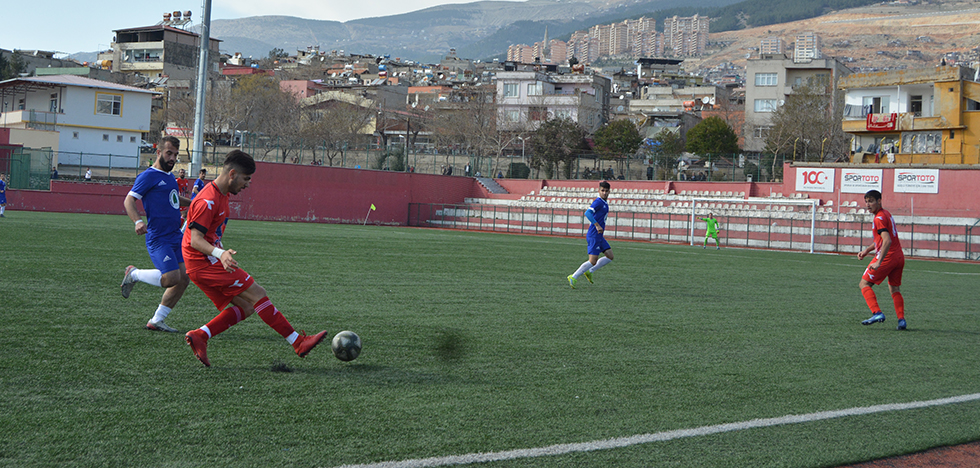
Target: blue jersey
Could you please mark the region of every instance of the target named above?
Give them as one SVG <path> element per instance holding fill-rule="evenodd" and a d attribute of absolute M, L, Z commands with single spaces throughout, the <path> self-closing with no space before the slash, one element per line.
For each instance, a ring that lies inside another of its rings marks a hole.
<path fill-rule="evenodd" d="M 6 204 L 6 185 L 4 181 L 0 179 L 0 204 Z"/>
<path fill-rule="evenodd" d="M 605 229 L 605 222 L 609 209 L 608 203 L 600 197 L 597 197 L 590 207 L 588 208 L 587 212 L 591 212 L 595 222 Z M 599 234 L 596 230 L 595 224 L 590 224 L 587 236 L 593 236 Z"/>
<path fill-rule="evenodd" d="M 143 207 L 147 215 L 147 233 L 146 238 L 147 244 L 157 241 L 174 241 L 179 244 L 181 237 L 180 229 L 181 221 L 177 182 L 172 174 L 151 167 L 138 176 L 129 194 L 142 201 Z"/>
<path fill-rule="evenodd" d="M 194 183 L 193 188 L 197 188 L 196 192 L 192 189 L 191 199 L 193 200 L 200 191 L 203 190 L 206 184 L 206 181 L 200 178 L 198 178 Z"/>

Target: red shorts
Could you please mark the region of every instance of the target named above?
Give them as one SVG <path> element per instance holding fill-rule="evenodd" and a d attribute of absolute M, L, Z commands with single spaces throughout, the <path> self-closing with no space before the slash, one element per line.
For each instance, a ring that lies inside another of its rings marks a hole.
<path fill-rule="evenodd" d="M 230 273 L 223 268 L 219 262 L 192 272 L 188 270 L 188 276 L 213 302 L 220 312 L 224 310 L 231 302 L 234 297 L 248 289 L 256 281 L 246 272 L 241 267 Z"/>
<path fill-rule="evenodd" d="M 862 277 L 865 280 L 876 285 L 881 284 L 887 276 L 888 284 L 896 287 L 901 285 L 902 275 L 904 267 L 904 256 L 894 259 L 885 259 L 877 270 L 870 270 L 870 264 L 874 262 L 874 258 L 869 264 Z"/>

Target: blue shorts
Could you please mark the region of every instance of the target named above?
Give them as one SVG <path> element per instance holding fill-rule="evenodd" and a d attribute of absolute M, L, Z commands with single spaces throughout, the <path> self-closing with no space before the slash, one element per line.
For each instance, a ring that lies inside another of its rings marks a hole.
<path fill-rule="evenodd" d="M 147 250 L 154 265 L 162 274 L 179 269 L 179 264 L 184 263 L 180 242 L 151 241 L 147 243 Z"/>
<path fill-rule="evenodd" d="M 611 247 L 608 242 L 604 238 L 604 236 L 596 234 L 598 235 L 587 235 L 588 249 L 588 255 L 601 255 L 605 251 L 611 249 Z"/>

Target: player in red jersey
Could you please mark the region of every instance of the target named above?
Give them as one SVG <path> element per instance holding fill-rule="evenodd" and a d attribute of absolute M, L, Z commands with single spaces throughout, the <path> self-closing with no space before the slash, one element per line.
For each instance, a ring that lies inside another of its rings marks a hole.
<path fill-rule="evenodd" d="M 180 169 L 178 175 L 176 179 L 178 186 L 178 195 L 189 199 L 190 195 L 187 190 L 189 186 L 190 182 L 186 177 L 186 173 L 185 169 Z M 187 218 L 186 217 L 188 206 L 181 206 L 180 208 L 181 216 L 182 220 Z"/>
<path fill-rule="evenodd" d="M 227 221 L 229 210 L 229 194 L 236 194 L 248 187 L 252 175 L 255 171 L 255 163 L 251 156 L 239 150 L 232 150 L 226 157 L 221 174 L 202 189 L 192 201 L 182 242 L 182 249 L 188 276 L 215 304 L 220 313 L 203 327 L 186 333 L 185 338 L 197 358 L 206 366 L 211 366 L 206 352 L 208 340 L 256 312 L 262 320 L 281 335 L 292 345 L 299 356 L 303 357 L 323 340 L 327 332 L 323 331 L 313 336 L 297 333 L 283 315 L 272 305 L 265 291 L 250 275 L 240 268 L 233 256 L 237 251 L 223 249 L 221 240 Z"/>
<path fill-rule="evenodd" d="M 904 316 L 904 300 L 900 290 L 902 276 L 905 260 L 894 219 L 888 211 L 882 208 L 881 201 L 881 193 L 876 190 L 871 190 L 865 194 L 865 201 L 869 212 L 873 213 L 873 244 L 864 249 L 857 255 L 858 259 L 862 259 L 874 249 L 875 255 L 862 276 L 859 285 L 862 293 L 873 315 L 861 323 L 867 325 L 885 321 L 885 317 L 880 308 L 872 286 L 879 284 L 887 277 L 889 288 L 894 304 L 898 321 L 897 330 L 905 330 L 907 325 Z"/>

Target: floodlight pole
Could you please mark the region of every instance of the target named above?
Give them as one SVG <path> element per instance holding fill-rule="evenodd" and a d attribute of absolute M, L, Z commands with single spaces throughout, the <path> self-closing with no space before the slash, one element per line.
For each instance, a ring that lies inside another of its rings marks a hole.
<path fill-rule="evenodd" d="M 198 73 L 196 94 L 193 147 L 190 174 L 195 174 L 201 169 L 204 144 L 204 119 L 208 72 L 210 39 L 209 34 L 211 10 L 211 0 L 204 0 L 204 9 L 201 26 Z"/>

